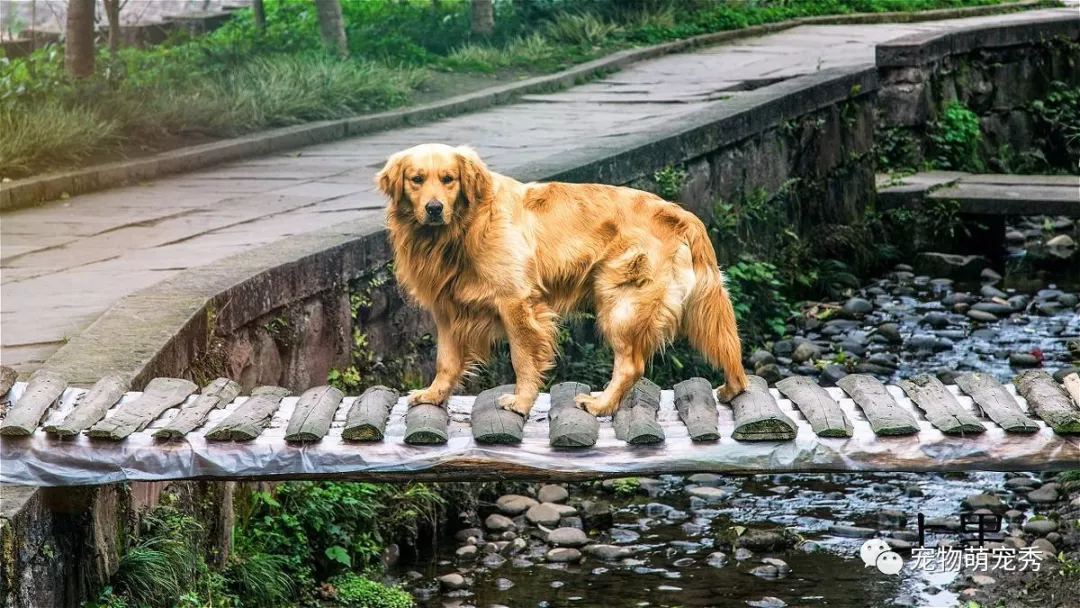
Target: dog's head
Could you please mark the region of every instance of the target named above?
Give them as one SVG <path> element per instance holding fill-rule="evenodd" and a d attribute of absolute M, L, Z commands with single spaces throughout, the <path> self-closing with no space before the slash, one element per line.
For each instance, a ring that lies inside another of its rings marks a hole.
<path fill-rule="evenodd" d="M 448 225 L 465 217 L 469 208 L 484 202 L 491 196 L 492 178 L 485 164 L 471 148 L 449 146 L 442 144 L 422 144 L 392 155 L 376 177 L 378 188 L 389 197 L 391 213 L 404 220 L 427 226 Z"/>

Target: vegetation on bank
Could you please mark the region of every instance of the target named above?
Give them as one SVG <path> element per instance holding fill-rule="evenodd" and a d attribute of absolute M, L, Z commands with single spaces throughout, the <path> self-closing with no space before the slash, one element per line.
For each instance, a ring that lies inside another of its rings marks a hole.
<path fill-rule="evenodd" d="M 441 516 L 444 499 L 429 486 L 338 482 L 290 482 L 277 485 L 275 489 L 237 495 L 232 549 L 224 565 L 214 566 L 206 561 L 211 552 L 206 531 L 174 495 L 165 495 L 160 506 L 142 518 L 140 527 L 120 561 L 116 575 L 88 608 L 215 608 L 306 606 L 343 606 L 351 608 L 405 608 L 412 605 L 412 597 L 401 589 L 378 582 L 384 567 L 379 555 L 393 542 L 414 543 L 422 531 L 432 532 Z"/>
<path fill-rule="evenodd" d="M 315 120 L 338 118 L 403 106 L 414 100 L 435 72 L 516 75 L 550 72 L 624 48 L 806 16 L 891 11 L 908 11 L 1002 3 L 1006 0 L 761 0 L 754 2 L 715 2 L 711 0 L 598 0 L 585 4 L 563 0 L 497 2 L 491 34 L 473 34 L 468 3 L 384 0 L 342 3 L 349 57 L 327 51 L 320 35 L 318 17 L 310 0 L 265 2 L 265 25 L 259 25 L 250 9 L 241 10 L 223 28 L 199 37 L 178 36 L 154 48 L 99 49 L 93 76 L 74 80 L 65 69 L 63 48 L 50 44 L 25 58 L 0 60 L 0 177 L 11 179 L 85 163 L 150 152 L 178 145 Z"/>

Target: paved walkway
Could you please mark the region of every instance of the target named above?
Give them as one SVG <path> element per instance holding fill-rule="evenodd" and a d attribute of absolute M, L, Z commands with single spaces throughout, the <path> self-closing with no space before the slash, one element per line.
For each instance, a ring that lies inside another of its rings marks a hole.
<path fill-rule="evenodd" d="M 619 140 L 740 94 L 736 91 L 828 68 L 873 64 L 875 44 L 913 33 L 1030 18 L 1029 13 L 936 22 L 856 26 L 804 26 L 761 37 L 637 64 L 608 78 L 555 94 L 529 96 L 515 104 L 425 125 L 310 147 L 302 151 L 260 158 L 126 188 L 80 196 L 0 216 L 0 361 L 23 372 L 35 369 L 69 337 L 78 334 L 119 298 L 191 268 L 298 233 L 320 229 L 366 214 L 382 214 L 383 199 L 374 189 L 373 176 L 388 154 L 414 144 L 431 141 L 472 144 L 495 169 L 511 174 L 536 160 L 590 144 L 618 145 Z"/>

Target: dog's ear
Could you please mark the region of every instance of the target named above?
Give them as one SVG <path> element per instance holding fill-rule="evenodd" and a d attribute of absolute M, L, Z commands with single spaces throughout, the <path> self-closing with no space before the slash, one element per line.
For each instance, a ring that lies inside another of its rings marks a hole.
<path fill-rule="evenodd" d="M 375 180 L 379 189 L 393 201 L 399 201 L 404 194 L 404 169 L 403 165 L 404 155 L 399 152 L 389 157 L 384 167 L 376 176 Z"/>
<path fill-rule="evenodd" d="M 489 199 L 492 195 L 493 183 L 492 176 L 486 165 L 472 148 L 465 146 L 458 146 L 456 150 L 458 158 L 462 191 L 466 199 L 472 204 L 479 204 Z"/>

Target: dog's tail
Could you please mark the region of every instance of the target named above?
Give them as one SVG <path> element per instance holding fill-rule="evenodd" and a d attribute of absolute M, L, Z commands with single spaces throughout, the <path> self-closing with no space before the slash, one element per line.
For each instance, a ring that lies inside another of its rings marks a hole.
<path fill-rule="evenodd" d="M 692 345 L 715 367 L 724 369 L 726 383 L 718 389 L 721 400 L 726 401 L 743 391 L 748 385 L 748 379 L 742 363 L 742 349 L 733 305 L 725 288 L 722 274 L 719 269 L 715 253 L 708 239 L 706 229 L 696 217 L 694 224 L 686 234 L 690 248 L 696 282 L 688 300 L 683 317 L 685 331 Z"/>

